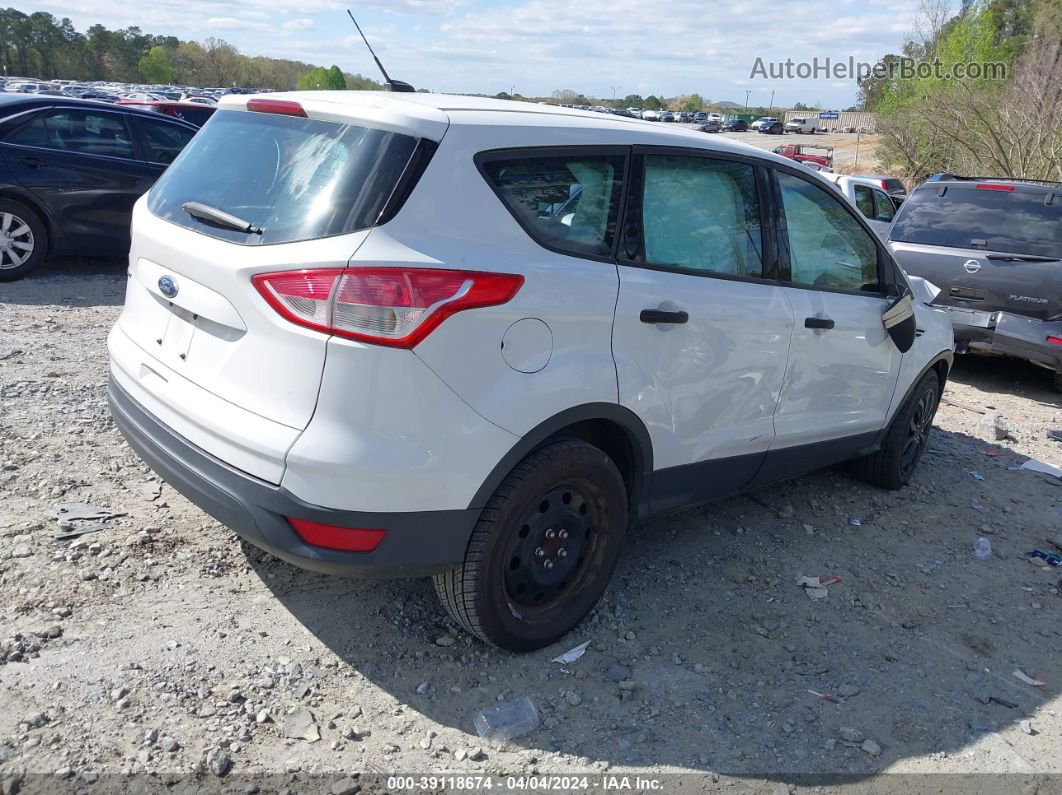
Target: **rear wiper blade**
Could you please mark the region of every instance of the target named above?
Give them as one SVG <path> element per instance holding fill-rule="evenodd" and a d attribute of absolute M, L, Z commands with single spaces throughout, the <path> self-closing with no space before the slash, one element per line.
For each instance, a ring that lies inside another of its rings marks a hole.
<path fill-rule="evenodd" d="M 262 234 L 263 229 L 243 219 L 219 209 L 203 203 L 192 201 L 181 204 L 182 209 L 194 218 L 245 233 Z"/>
<path fill-rule="evenodd" d="M 1051 262 L 1060 261 L 1060 258 L 1056 257 L 1033 255 L 1014 255 L 992 254 L 987 254 L 986 258 L 990 260 L 1003 261 L 1030 262 Z"/>

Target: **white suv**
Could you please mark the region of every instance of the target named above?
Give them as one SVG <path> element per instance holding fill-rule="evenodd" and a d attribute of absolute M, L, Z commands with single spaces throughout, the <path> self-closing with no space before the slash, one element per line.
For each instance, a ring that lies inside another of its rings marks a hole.
<path fill-rule="evenodd" d="M 853 458 L 856 473 L 888 489 L 906 484 L 920 456 L 953 355 L 949 318 L 912 297 L 908 282 L 855 209 L 801 165 L 735 142 L 609 115 L 473 97 L 341 91 L 223 97 L 218 111 L 134 210 L 126 305 L 109 338 L 113 416 L 130 443 L 167 482 L 248 541 L 290 562 L 316 571 L 367 576 L 434 576 L 439 595 L 456 620 L 480 638 L 517 651 L 548 645 L 577 624 L 601 597 L 632 527 L 647 519 Z"/>

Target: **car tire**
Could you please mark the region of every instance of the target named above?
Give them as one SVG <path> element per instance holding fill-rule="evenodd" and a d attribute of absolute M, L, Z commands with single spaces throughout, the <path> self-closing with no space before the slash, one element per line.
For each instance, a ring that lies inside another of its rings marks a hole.
<path fill-rule="evenodd" d="M 940 380 L 936 372 L 931 370 L 922 377 L 887 429 L 880 448 L 877 452 L 852 461 L 849 466 L 853 475 L 873 485 L 892 490 L 901 488 L 909 482 L 925 449 L 941 394 Z"/>
<path fill-rule="evenodd" d="M 37 212 L 22 203 L 11 199 L 0 198 L 0 282 L 14 281 L 22 278 L 39 265 L 46 255 L 48 248 L 48 238 L 46 229 Z M 23 261 L 17 264 L 14 259 L 24 257 Z"/>
<path fill-rule="evenodd" d="M 1053 387 L 1054 391 L 1058 393 L 1062 393 L 1062 372 L 1056 371 L 1053 375 Z"/>
<path fill-rule="evenodd" d="M 603 451 L 578 439 L 559 439 L 544 444 L 524 458 L 501 483 L 482 512 L 469 541 L 463 564 L 434 578 L 435 589 L 444 606 L 463 628 L 482 640 L 511 651 L 529 651 L 549 645 L 574 628 L 598 603 L 615 569 L 625 537 L 628 518 L 626 488 L 617 467 Z"/>

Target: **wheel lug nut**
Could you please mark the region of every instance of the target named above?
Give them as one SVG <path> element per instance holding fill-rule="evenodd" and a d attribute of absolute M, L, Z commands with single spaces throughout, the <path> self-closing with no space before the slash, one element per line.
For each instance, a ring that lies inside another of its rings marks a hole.
<path fill-rule="evenodd" d="M 563 540 L 563 539 L 567 539 L 568 535 L 568 531 L 563 529 L 562 528 L 559 532 L 559 538 Z"/>
<path fill-rule="evenodd" d="M 558 556 L 562 558 L 566 557 L 567 553 L 566 549 L 562 548 L 558 550 Z"/>
<path fill-rule="evenodd" d="M 556 532 L 555 530 L 551 528 L 546 531 L 545 536 L 548 539 L 552 539 L 556 536 Z"/>
<path fill-rule="evenodd" d="M 553 568 L 554 564 L 552 560 L 546 560 L 544 563 L 544 568 L 549 569 Z"/>
<path fill-rule="evenodd" d="M 542 557 L 545 555 L 545 551 L 542 547 L 538 547 L 537 549 L 536 547 L 535 553 L 536 557 Z"/>

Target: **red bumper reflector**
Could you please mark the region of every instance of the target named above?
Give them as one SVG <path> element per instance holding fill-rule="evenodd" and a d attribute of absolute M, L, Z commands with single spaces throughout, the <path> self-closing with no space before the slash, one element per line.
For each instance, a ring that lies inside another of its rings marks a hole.
<path fill-rule="evenodd" d="M 1047 342 L 1052 345 L 1062 346 L 1062 338 L 1051 336 L 1047 336 Z"/>
<path fill-rule="evenodd" d="M 310 521 L 287 517 L 288 521 L 302 540 L 313 546 L 340 551 L 365 553 L 373 551 L 382 541 L 387 531 L 383 529 L 353 528 L 334 526 Z"/>

